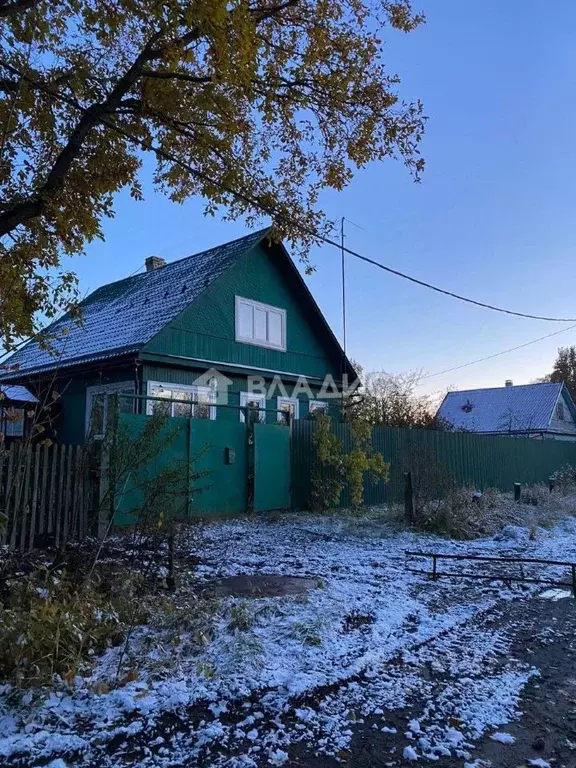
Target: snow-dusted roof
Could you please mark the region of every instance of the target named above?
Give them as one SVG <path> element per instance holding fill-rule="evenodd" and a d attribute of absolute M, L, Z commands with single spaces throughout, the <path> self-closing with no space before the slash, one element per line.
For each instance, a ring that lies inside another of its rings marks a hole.
<path fill-rule="evenodd" d="M 50 342 L 56 353 L 44 349 L 35 341 L 31 341 L 9 359 L 7 365 L 18 367 L 16 372 L 2 375 L 3 380 L 15 379 L 27 374 L 134 352 L 149 341 L 168 323 L 195 300 L 215 280 L 266 236 L 268 228 L 198 254 L 170 263 L 162 267 L 100 287 L 81 302 L 82 314 L 82 326 L 65 316 L 46 329 L 50 336 Z"/>
<path fill-rule="evenodd" d="M 524 431 L 539 431 L 548 429 L 559 395 L 565 385 L 558 383 L 537 383 L 525 385 L 451 392 L 447 394 L 438 411 L 438 416 L 451 424 L 457 429 L 463 429 L 474 432 L 493 433 L 504 433 Z M 570 399 L 566 390 L 566 398 Z"/>
<path fill-rule="evenodd" d="M 37 398 L 24 387 L 17 385 L 12 385 L 8 386 L 4 386 L 0 387 L 0 403 L 2 399 L 23 402 L 38 402 Z"/>

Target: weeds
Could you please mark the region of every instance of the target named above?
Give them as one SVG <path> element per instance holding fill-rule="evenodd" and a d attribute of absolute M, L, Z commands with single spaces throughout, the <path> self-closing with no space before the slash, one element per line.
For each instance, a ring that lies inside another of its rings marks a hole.
<path fill-rule="evenodd" d="M 115 599 L 105 598 L 91 585 L 78 586 L 66 572 L 55 573 L 42 569 L 16 581 L 8 592 L 0 617 L 0 671 L 3 678 L 20 687 L 47 684 L 57 677 L 70 685 L 88 661 L 107 648 L 121 642 L 123 635 L 123 625 L 130 603 L 122 597 Z"/>
<path fill-rule="evenodd" d="M 454 488 L 439 499 L 433 499 L 416 507 L 412 527 L 418 530 L 462 540 L 472 539 L 494 534 L 508 525 L 526 526 L 534 539 L 537 535 L 538 528 L 548 528 L 562 518 L 576 514 L 576 485 L 551 494 L 548 487 L 542 483 L 522 489 L 521 503 L 515 503 L 511 493 L 506 494 L 495 489 L 487 489 L 481 494 L 470 488 Z M 390 517 L 398 519 L 402 513 L 399 505 L 390 510 Z"/>

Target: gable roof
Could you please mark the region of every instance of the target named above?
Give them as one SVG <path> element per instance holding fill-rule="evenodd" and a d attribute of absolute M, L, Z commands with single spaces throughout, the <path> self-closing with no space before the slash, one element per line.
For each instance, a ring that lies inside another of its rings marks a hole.
<path fill-rule="evenodd" d="M 495 388 L 458 391 L 447 394 L 438 411 L 438 417 L 447 421 L 457 429 L 463 429 L 474 432 L 495 433 L 546 431 L 549 427 L 558 399 L 562 392 L 574 417 L 576 410 L 566 387 L 561 383 L 537 383 L 532 384 Z"/>
<path fill-rule="evenodd" d="M 236 240 L 197 254 L 167 264 L 159 268 L 132 276 L 98 288 L 79 304 L 83 312 L 81 324 L 65 315 L 47 328 L 53 352 L 42 348 L 37 340 L 30 341 L 6 361 L 6 365 L 17 367 L 14 371 L 1 375 L 0 380 L 18 380 L 33 374 L 136 353 L 162 329 L 190 305 L 220 276 L 269 235 L 270 231 L 269 227 Z M 330 342 L 340 346 L 284 246 L 280 244 L 281 251 L 318 316 L 322 326 L 327 331 Z M 346 366 L 353 371 L 347 359 Z"/>
<path fill-rule="evenodd" d="M 55 354 L 41 348 L 37 341 L 32 340 L 13 355 L 7 362 L 10 366 L 18 366 L 18 371 L 0 377 L 5 380 L 18 378 L 25 374 L 136 352 L 191 303 L 215 280 L 265 237 L 269 227 L 239 239 L 167 264 L 163 267 L 132 276 L 100 287 L 80 303 L 82 310 L 82 325 L 65 316 L 46 328 Z"/>

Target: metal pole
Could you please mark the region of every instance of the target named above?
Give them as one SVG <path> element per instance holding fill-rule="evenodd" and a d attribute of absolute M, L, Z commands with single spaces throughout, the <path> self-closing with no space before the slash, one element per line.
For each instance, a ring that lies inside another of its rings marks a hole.
<path fill-rule="evenodd" d="M 519 483 L 514 483 L 514 498 L 515 502 L 520 502 L 521 498 L 521 484 Z"/>
<path fill-rule="evenodd" d="M 345 217 L 342 217 L 341 222 L 341 265 L 342 287 L 342 311 L 343 333 L 343 347 L 344 355 L 346 356 L 347 347 L 346 330 L 346 302 L 345 279 L 345 256 L 344 243 L 345 239 L 344 230 Z"/>

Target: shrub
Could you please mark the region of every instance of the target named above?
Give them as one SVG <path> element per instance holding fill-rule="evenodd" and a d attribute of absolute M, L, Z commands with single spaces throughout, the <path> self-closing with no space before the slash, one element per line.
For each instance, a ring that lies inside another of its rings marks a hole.
<path fill-rule="evenodd" d="M 567 463 L 560 469 L 553 473 L 551 477 L 554 481 L 554 488 L 565 494 L 576 492 L 576 468 Z"/>
<path fill-rule="evenodd" d="M 70 684 L 86 662 L 109 646 L 120 643 L 123 636 L 123 623 L 129 604 L 118 599 L 106 599 L 89 584 L 79 587 L 64 573 L 54 574 L 43 568 L 11 584 L 0 617 L 0 672 L 5 679 L 18 686 L 47 684 L 57 675 Z"/>

